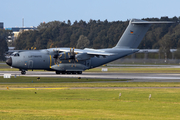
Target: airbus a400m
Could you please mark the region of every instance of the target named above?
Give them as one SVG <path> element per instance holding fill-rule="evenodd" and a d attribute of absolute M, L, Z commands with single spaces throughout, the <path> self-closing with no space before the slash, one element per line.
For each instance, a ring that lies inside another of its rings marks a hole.
<path fill-rule="evenodd" d="M 6 60 L 6 63 L 10 66 L 20 69 L 21 73 L 22 74 L 26 74 L 26 71 L 30 69 L 30 70 L 41 69 L 45 70 L 54 71 L 58 74 L 62 73 L 63 74 L 82 74 L 82 71 L 89 69 L 94 68 L 118 59 L 134 53 L 140 51 L 137 48 L 145 35 L 149 28 L 152 23 L 172 23 L 174 22 L 166 21 L 146 21 L 137 19 L 134 19 L 130 20 L 129 24 L 122 36 L 118 42 L 115 47 L 111 48 L 101 49 L 91 49 L 87 48 L 83 49 L 65 48 L 54 48 L 38 50 L 34 50 L 24 51 L 14 52 L 9 59 Z"/>

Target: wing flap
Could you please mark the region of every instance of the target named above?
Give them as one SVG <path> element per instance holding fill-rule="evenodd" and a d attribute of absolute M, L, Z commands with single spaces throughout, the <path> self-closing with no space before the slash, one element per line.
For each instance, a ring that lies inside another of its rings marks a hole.
<path fill-rule="evenodd" d="M 91 52 L 87 52 L 87 54 L 92 55 L 98 55 L 107 56 L 114 55 L 114 53 L 101 52 L 98 52 L 95 51 Z"/>

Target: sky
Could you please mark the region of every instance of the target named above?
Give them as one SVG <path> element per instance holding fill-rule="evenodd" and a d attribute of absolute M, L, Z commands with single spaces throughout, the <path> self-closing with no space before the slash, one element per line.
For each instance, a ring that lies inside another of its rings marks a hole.
<path fill-rule="evenodd" d="M 24 19 L 24 26 L 28 27 L 33 26 L 38 26 L 41 22 L 59 21 L 63 21 L 67 22 L 69 19 L 72 23 L 77 20 L 78 21 L 82 20 L 88 22 L 90 19 L 103 21 L 107 19 L 109 22 L 114 21 L 125 21 L 128 19 L 136 18 L 140 19 L 145 18 L 160 18 L 163 16 L 167 16 L 171 18 L 175 16 L 178 17 L 180 16 L 180 0 L 9 0 L 0 0 L 1 5 L 0 10 L 0 22 L 3 22 L 5 28 L 10 27 L 22 27 L 22 19 Z"/>

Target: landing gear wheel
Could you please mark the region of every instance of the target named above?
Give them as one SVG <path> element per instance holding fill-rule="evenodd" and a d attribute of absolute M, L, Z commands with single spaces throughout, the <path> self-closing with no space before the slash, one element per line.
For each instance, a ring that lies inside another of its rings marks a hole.
<path fill-rule="evenodd" d="M 76 74 L 76 71 L 73 71 L 70 73 L 75 74 Z"/>
<path fill-rule="evenodd" d="M 21 74 L 24 75 L 26 74 L 26 71 L 21 71 Z"/>
<path fill-rule="evenodd" d="M 77 74 L 82 74 L 82 71 L 77 71 Z"/>
<path fill-rule="evenodd" d="M 60 71 L 56 71 L 56 74 L 60 74 Z"/>
<path fill-rule="evenodd" d="M 69 71 L 65 73 L 70 74 L 72 73 Z"/>

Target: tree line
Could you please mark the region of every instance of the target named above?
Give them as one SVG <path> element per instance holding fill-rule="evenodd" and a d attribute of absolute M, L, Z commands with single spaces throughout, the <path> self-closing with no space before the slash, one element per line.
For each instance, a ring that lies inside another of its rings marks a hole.
<path fill-rule="evenodd" d="M 0 29 L 0 60 L 5 60 L 4 53 L 8 51 L 8 46 L 6 41 L 8 36 L 9 32 L 8 30 Z"/>
<path fill-rule="evenodd" d="M 44 49 L 54 47 L 66 47 L 85 48 L 85 47 L 97 49 L 98 48 L 110 48 L 115 46 L 119 40 L 129 23 L 129 20 L 125 21 L 118 21 L 108 22 L 107 20 L 103 21 L 97 20 L 92 20 L 92 19 L 87 22 L 82 20 L 78 21 L 76 21 L 72 24 L 70 20 L 66 21 L 68 22 L 54 21 L 46 23 L 40 23 L 36 30 L 25 31 L 21 33 L 18 37 L 15 42 L 15 48 L 18 49 L 29 49 L 32 47 L 36 47 L 36 49 Z M 166 17 L 163 17 L 159 18 L 146 18 L 142 20 L 153 21 L 174 21 L 178 23 L 174 24 L 152 24 L 152 25 L 148 31 L 140 44 L 138 48 L 141 49 L 158 49 L 166 55 L 168 56 L 170 53 L 170 49 L 176 49 L 180 48 L 180 26 L 178 22 L 179 22 L 180 18 L 176 17 L 170 18 Z"/>

